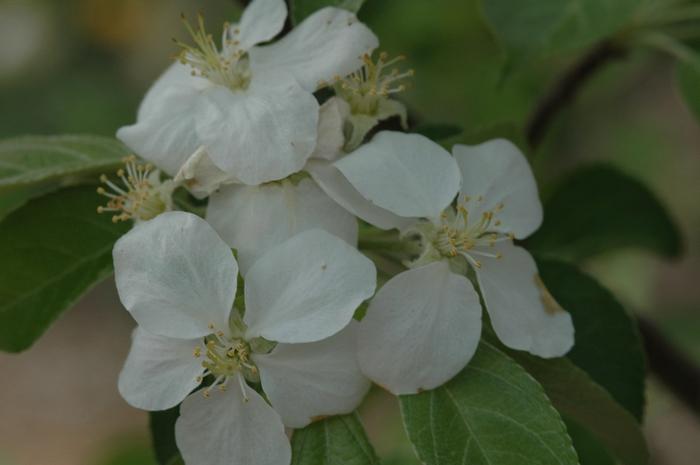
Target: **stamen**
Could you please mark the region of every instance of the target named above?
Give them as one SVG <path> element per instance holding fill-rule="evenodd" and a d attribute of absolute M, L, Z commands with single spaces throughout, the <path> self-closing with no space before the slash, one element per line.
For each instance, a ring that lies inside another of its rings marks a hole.
<path fill-rule="evenodd" d="M 462 254 L 473 267 L 482 268 L 482 262 L 474 257 L 483 257 L 491 259 L 500 259 L 503 255 L 499 252 L 491 253 L 483 249 L 489 247 L 494 247 L 498 242 L 511 241 L 515 238 L 512 233 L 507 233 L 492 229 L 503 225 L 495 216 L 505 208 L 504 204 L 500 203 L 490 210 L 483 211 L 477 221 L 473 221 L 468 208 L 468 203 L 471 199 L 466 195 L 458 202 L 454 209 L 443 212 L 440 217 L 442 223 L 434 228 L 434 236 L 432 240 L 433 247 L 443 256 L 450 258 Z M 475 199 L 480 205 L 484 200 L 482 195 Z"/>
<path fill-rule="evenodd" d="M 184 65 L 189 65 L 192 69 L 192 76 L 204 78 L 216 84 L 222 85 L 234 90 L 245 89 L 249 84 L 251 77 L 247 56 L 247 51 L 240 48 L 240 41 L 229 36 L 237 36 L 240 32 L 239 28 L 231 31 L 229 23 L 224 23 L 223 37 L 222 42 L 224 48 L 220 52 L 211 34 L 207 33 L 203 16 L 198 14 L 196 27 L 193 27 L 184 14 L 181 15 L 184 26 L 194 42 L 194 46 L 186 44 L 176 39 L 172 39 L 182 49 L 177 58 Z"/>
<path fill-rule="evenodd" d="M 368 53 L 362 57 L 363 67 L 344 78 L 335 77 L 335 88 L 337 93 L 349 103 L 354 114 L 361 114 L 372 115 L 376 113 L 381 99 L 385 99 L 394 94 L 402 92 L 408 87 L 404 84 L 399 82 L 414 76 L 414 70 L 409 70 L 402 72 L 395 68 L 387 70 L 406 58 L 401 55 L 389 60 L 387 53 L 381 52 L 375 64 Z"/>
<path fill-rule="evenodd" d="M 105 175 L 100 175 L 100 180 L 109 190 L 99 186 L 97 193 L 109 199 L 106 205 L 97 207 L 97 213 L 115 212 L 112 218 L 113 222 L 132 220 L 148 220 L 165 211 L 170 209 L 170 196 L 175 185 L 162 183 L 159 178 L 159 171 L 153 171 L 152 165 L 139 165 L 135 156 L 131 155 L 124 159 L 125 169 L 120 169 L 115 173 L 121 182 L 121 186 L 113 182 Z"/>

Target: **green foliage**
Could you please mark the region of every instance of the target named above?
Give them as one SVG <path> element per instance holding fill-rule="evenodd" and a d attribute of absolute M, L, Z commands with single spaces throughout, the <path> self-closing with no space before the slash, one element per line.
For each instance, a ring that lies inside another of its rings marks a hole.
<path fill-rule="evenodd" d="M 0 272 L 0 350 L 17 352 L 28 348 L 62 312 L 71 306 L 89 289 L 112 273 L 112 248 L 115 241 L 128 229 L 128 225 L 114 225 L 107 216 L 96 214 L 99 199 L 93 187 L 84 186 L 65 189 L 52 195 L 30 201 L 27 205 L 9 215 L 0 225 L 0 254 L 2 261 Z"/>
<path fill-rule="evenodd" d="M 483 0 L 483 7 L 486 18 L 507 52 L 509 62 L 513 66 L 521 66 L 525 61 L 589 46 L 617 32 L 629 21 L 640 6 L 640 0 L 540 0 L 528 3 L 525 9 L 519 0 Z"/>
<path fill-rule="evenodd" d="M 438 142 L 447 139 L 458 136 L 463 133 L 463 129 L 457 125 L 447 124 L 421 124 L 413 128 L 411 132 L 417 133 L 423 135 L 428 138 Z"/>
<path fill-rule="evenodd" d="M 565 358 L 546 360 L 521 352 L 509 351 L 510 355 L 522 365 L 544 387 L 546 394 L 560 413 L 569 417 L 585 428 L 622 462 L 627 465 L 648 465 L 649 456 L 644 437 L 638 424 L 632 415 L 615 402 L 611 395 L 596 383 L 582 370 Z"/>
<path fill-rule="evenodd" d="M 617 465 L 617 461 L 592 433 L 580 425 L 570 418 L 564 417 L 568 432 L 573 442 L 579 457 L 580 465 Z"/>
<path fill-rule="evenodd" d="M 379 461 L 367 437 L 363 427 L 357 414 L 333 417 L 315 422 L 305 428 L 294 431 L 292 439 L 292 460 L 291 465 L 379 465 Z"/>
<path fill-rule="evenodd" d="M 526 243 L 529 249 L 538 255 L 576 261 L 621 248 L 638 248 L 659 254 L 666 257 L 677 257 L 681 252 L 682 244 L 678 228 L 661 203 L 648 188 L 638 181 L 609 166 L 599 165 L 579 170 L 564 180 L 544 203 L 545 218 L 541 227 Z"/>
<path fill-rule="evenodd" d="M 645 391 L 645 361 L 642 343 L 635 323 L 622 306 L 608 290 L 599 285 L 596 281 L 573 266 L 565 263 L 544 260 L 537 263 L 543 282 L 559 304 L 571 314 L 575 329 L 575 345 L 567 356 L 609 392 L 620 404 L 641 421 L 644 409 Z"/>
<path fill-rule="evenodd" d="M 149 412 L 149 425 L 153 446 L 158 464 L 161 465 L 176 465 L 181 459 L 179 451 L 176 444 L 174 429 L 175 423 L 179 415 L 179 406 L 163 411 Z"/>
<path fill-rule="evenodd" d="M 316 11 L 325 7 L 330 6 L 341 8 L 354 12 L 358 11 L 366 0 L 291 0 L 290 5 L 291 9 L 290 14 L 291 20 L 294 25 L 298 24 L 306 18 Z"/>
<path fill-rule="evenodd" d="M 421 460 L 427 465 L 453 465 L 459 463 L 474 465 L 490 465 L 578 464 L 577 457 L 562 420 L 545 395 L 541 386 L 509 357 L 488 342 L 482 342 L 475 356 L 466 368 L 448 383 L 434 390 L 410 396 L 401 396 L 400 401 L 406 430 Z"/>
<path fill-rule="evenodd" d="M 0 142 L 0 218 L 33 197 L 52 191 L 58 188 L 85 182 L 85 178 L 116 167 L 127 152 L 126 148 L 115 139 L 85 135 L 63 135 L 61 136 L 26 136 L 7 140 Z"/>
<path fill-rule="evenodd" d="M 682 95 L 688 107 L 692 111 L 696 118 L 700 119 L 700 70 L 697 64 L 692 62 L 680 62 L 677 66 L 677 78 L 679 87 Z"/>

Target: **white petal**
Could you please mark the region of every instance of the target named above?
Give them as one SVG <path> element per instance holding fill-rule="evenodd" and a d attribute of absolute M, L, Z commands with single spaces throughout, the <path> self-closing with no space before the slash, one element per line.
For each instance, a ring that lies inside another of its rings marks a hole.
<path fill-rule="evenodd" d="M 192 68 L 175 60 L 159 77 L 149 89 L 141 102 L 138 110 L 137 119 L 140 120 L 158 111 L 163 99 L 162 95 L 170 91 L 173 87 L 177 87 L 195 90 L 201 90 L 210 86 L 210 82 L 204 78 L 192 76 Z"/>
<path fill-rule="evenodd" d="M 195 338 L 210 334 L 209 324 L 221 330 L 228 328 L 228 319 L 236 291 L 238 267 L 230 249 L 204 220 L 192 214 L 181 212 L 167 212 L 151 220 L 139 224 L 115 243 L 113 254 L 117 289 L 122 303 L 144 329 L 155 335 L 179 338 Z"/>
<path fill-rule="evenodd" d="M 191 86 L 172 85 L 161 89 L 147 97 L 139 112 L 139 117 L 136 124 L 120 128 L 116 137 L 137 154 L 150 162 L 171 176 L 175 176 L 188 157 L 196 151 L 201 144 L 195 131 L 196 111 L 201 91 Z"/>
<path fill-rule="evenodd" d="M 131 350 L 119 377 L 119 392 L 129 404 L 137 408 L 153 411 L 171 408 L 178 404 L 194 389 L 199 385 L 197 378 L 201 375 L 204 369 L 201 364 L 201 359 L 194 357 L 194 348 L 202 344 L 202 339 L 176 339 L 153 335 L 137 327 L 133 333 Z"/>
<path fill-rule="evenodd" d="M 291 428 L 301 428 L 321 417 L 350 413 L 358 407 L 370 386 L 369 380 L 360 372 L 356 358 L 356 324 L 351 323 L 347 328 L 336 335 L 319 342 L 304 344 L 278 344 L 271 354 L 265 355 L 255 355 L 254 359 L 259 369 L 263 388 L 275 410 L 281 415 L 284 424 Z"/>
<path fill-rule="evenodd" d="M 225 392 L 213 388 L 210 398 L 204 398 L 201 393 L 194 393 L 183 402 L 175 428 L 176 443 L 187 465 L 289 465 L 291 458 L 291 448 L 279 415 L 271 408 L 259 394 L 245 385 L 247 401 L 243 397 L 241 390 L 235 380 L 230 380 L 228 388 Z"/>
<path fill-rule="evenodd" d="M 374 382 L 395 394 L 413 394 L 438 387 L 450 379 L 464 368 L 475 352 L 481 334 L 481 309 L 478 296 L 466 277 L 451 273 L 447 262 L 435 262 L 428 265 L 406 271 L 395 276 L 382 287 L 371 302 L 367 314 L 361 323 L 358 341 L 358 358 L 361 369 Z"/>
<path fill-rule="evenodd" d="M 482 211 L 489 210 L 502 202 L 505 208 L 497 214 L 504 232 L 511 232 L 519 239 L 525 238 L 540 227 L 542 220 L 542 208 L 535 179 L 527 160 L 516 146 L 504 139 L 495 139 L 476 146 L 457 145 L 452 149 L 462 174 L 462 193 L 473 198 L 484 197 L 479 210 L 474 212 L 475 217 L 480 217 Z"/>
<path fill-rule="evenodd" d="M 205 198 L 218 189 L 220 186 L 238 182 L 234 176 L 218 168 L 211 160 L 205 148 L 201 147 L 187 159 L 175 177 L 175 182 L 182 182 L 193 195 L 199 198 Z"/>
<path fill-rule="evenodd" d="M 329 337 L 343 329 L 351 320 L 357 307 L 374 293 L 376 282 L 376 271 L 373 263 L 344 241 L 322 230 L 308 230 L 271 249 L 257 261 L 247 273 L 245 281 L 245 294 L 246 304 L 245 321 L 248 325 L 248 339 L 260 336 L 273 341 L 288 343 L 314 342 Z"/>
<path fill-rule="evenodd" d="M 378 40 L 374 33 L 356 18 L 351 12 L 338 8 L 326 7 L 312 14 L 282 39 L 271 45 L 253 48 L 250 52 L 251 66 L 254 77 L 260 74 L 269 75 L 292 75 L 307 91 L 315 91 L 321 81 L 330 82 L 337 76 L 344 76 L 361 68 L 363 63 L 361 58 L 364 54 L 369 53 L 378 46 Z"/>
<path fill-rule="evenodd" d="M 574 330 L 570 314 L 550 302 L 551 297 L 544 293 L 540 283 L 535 262 L 526 250 L 508 243 L 503 243 L 488 251 L 501 252 L 501 259 L 480 259 L 481 266 L 476 272 L 483 298 L 496 334 L 506 346 L 548 358 L 564 355 L 572 347 L 574 340 Z"/>
<path fill-rule="evenodd" d="M 238 251 L 238 262 L 244 275 L 255 261 L 268 250 L 301 232 L 311 229 L 322 229 L 344 240 L 354 247 L 357 243 L 358 227 L 356 218 L 338 205 L 323 192 L 312 179 L 302 179 L 296 186 L 290 181 L 266 184 L 259 186 L 226 186 L 211 196 L 207 211 L 207 220 L 217 231 L 228 245 Z"/>
<path fill-rule="evenodd" d="M 240 42 L 240 48 L 246 50 L 259 43 L 268 41 L 275 37 L 283 28 L 287 15 L 287 8 L 285 0 L 253 0 L 244 11 L 238 26 L 240 33 L 237 38 Z"/>
<path fill-rule="evenodd" d="M 416 221 L 410 218 L 403 218 L 373 204 L 362 196 L 333 164 L 320 160 L 310 160 L 305 169 L 329 197 L 352 214 L 377 227 L 385 230 L 394 228 L 403 229 Z"/>
<path fill-rule="evenodd" d="M 460 182 L 460 174 L 457 164 L 450 154 L 437 144 L 421 135 L 386 131 L 378 133 L 370 142 L 335 163 L 336 166 L 362 195 L 373 203 L 398 215 L 405 217 L 415 217 L 436 218 L 450 203 L 458 193 Z"/>
<path fill-rule="evenodd" d="M 313 150 L 316 143 L 319 106 L 314 97 L 292 82 L 284 87 L 257 87 L 253 84 L 246 91 L 232 92 L 222 87 L 213 87 L 205 92 L 197 111 L 196 131 L 213 162 L 221 169 L 230 173 L 245 184 L 254 185 L 283 178 L 302 169 Z"/>
<path fill-rule="evenodd" d="M 349 104 L 344 100 L 337 97 L 333 97 L 321 105 L 319 116 L 317 144 L 311 157 L 313 159 L 322 159 L 332 161 L 342 154 L 342 149 L 345 143 L 345 137 L 343 129 L 346 118 L 350 115 L 350 109 Z"/>

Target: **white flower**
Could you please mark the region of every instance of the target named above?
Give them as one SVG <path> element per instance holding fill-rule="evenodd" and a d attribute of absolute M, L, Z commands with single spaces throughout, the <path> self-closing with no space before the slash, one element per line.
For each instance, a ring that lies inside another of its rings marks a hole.
<path fill-rule="evenodd" d="M 375 206 L 412 222 L 401 230 L 405 238 L 418 241 L 421 252 L 405 271 L 391 279 L 376 294 L 361 325 L 358 350 L 361 369 L 373 380 L 396 394 L 409 394 L 436 387 L 447 381 L 466 365 L 475 351 L 481 333 L 481 309 L 478 295 L 464 275 L 456 258 L 463 257 L 474 270 L 485 305 L 497 335 L 506 346 L 544 357 L 561 356 L 573 345 L 573 328 L 570 315 L 560 308 L 542 285 L 533 259 L 526 250 L 513 244 L 512 238 L 523 239 L 537 229 L 542 221 L 542 210 L 534 178 L 524 157 L 515 146 L 504 140 L 494 140 L 475 147 L 454 146 L 454 158 L 438 145 L 419 135 L 386 132 L 378 134 L 371 142 L 333 164 L 353 188 Z M 459 191 L 456 206 L 451 206 Z"/>
<path fill-rule="evenodd" d="M 131 405 L 148 410 L 165 410 L 183 401 L 176 427 L 176 440 L 187 465 L 284 465 L 290 463 L 290 447 L 283 427 L 303 427 L 316 417 L 350 412 L 358 405 L 370 385 L 356 366 L 354 324 L 348 326 L 358 305 L 374 292 L 376 274 L 371 262 L 340 239 L 320 230 L 307 231 L 273 248 L 250 269 L 245 280 L 245 309 L 233 308 L 236 295 L 238 266 L 230 249 L 204 220 L 188 213 L 170 212 L 138 225 L 118 241 L 113 252 L 119 298 L 138 323 L 131 351 L 118 381 L 121 394 Z M 272 408 L 257 391 L 247 385 L 260 382 Z M 190 394 L 205 378 L 213 381 L 200 392 Z"/>
<path fill-rule="evenodd" d="M 318 116 L 318 105 L 312 93 L 319 83 L 359 68 L 362 55 L 378 45 L 375 35 L 348 11 L 330 7 L 319 10 L 280 40 L 270 45 L 258 45 L 275 37 L 282 29 L 287 13 L 285 0 L 254 0 L 243 13 L 239 24 L 225 27 L 221 50 L 205 31 L 201 17 L 197 28 L 189 28 L 195 42 L 195 47 L 184 46 L 182 61 L 171 66 L 149 91 L 139 109 L 137 123 L 119 130 L 118 137 L 138 153 L 172 176 L 176 175 L 189 157 L 203 147 L 215 166 L 245 184 L 254 185 L 283 178 L 303 167 L 315 147 Z"/>

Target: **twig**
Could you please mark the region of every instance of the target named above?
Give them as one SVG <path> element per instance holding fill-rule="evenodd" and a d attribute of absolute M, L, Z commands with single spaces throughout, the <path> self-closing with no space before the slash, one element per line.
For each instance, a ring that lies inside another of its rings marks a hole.
<path fill-rule="evenodd" d="M 666 339 L 661 332 L 653 323 L 642 317 L 637 318 L 640 331 L 642 335 L 650 369 L 676 397 L 682 401 L 696 413 L 700 415 L 700 370 L 692 360 L 681 352 Z"/>
<path fill-rule="evenodd" d="M 700 416 L 700 369 L 696 364 L 669 342 L 655 324 L 642 317 L 636 317 L 642 336 L 650 370 L 675 396 Z M 554 119 L 562 109 L 568 106 L 585 83 L 606 64 L 625 55 L 626 51 L 611 41 L 606 41 L 595 47 L 570 69 L 543 99 L 537 107 L 527 127 L 526 137 L 531 147 L 535 148 L 539 146 Z"/>
<path fill-rule="evenodd" d="M 587 82 L 589 78 L 605 64 L 615 59 L 625 55 L 625 50 L 611 41 L 604 41 L 592 49 L 586 54 L 570 69 L 564 74 L 562 78 L 545 96 L 536 108 L 527 127 L 526 136 L 531 148 L 539 146 L 554 118 L 562 109 L 569 105 L 582 86 Z"/>

